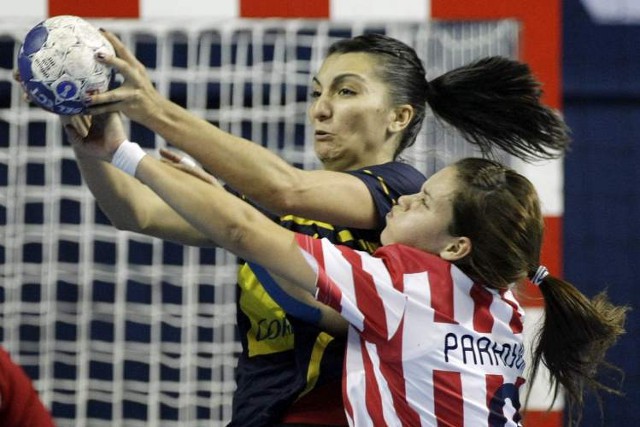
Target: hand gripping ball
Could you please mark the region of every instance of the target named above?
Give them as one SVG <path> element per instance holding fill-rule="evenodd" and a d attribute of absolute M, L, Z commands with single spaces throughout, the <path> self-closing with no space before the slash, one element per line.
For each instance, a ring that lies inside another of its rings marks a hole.
<path fill-rule="evenodd" d="M 36 25 L 27 34 L 18 55 L 18 69 L 23 86 L 33 102 L 45 109 L 60 115 L 72 115 L 81 113 L 85 110 L 84 99 L 86 95 L 107 91 L 113 76 L 112 68 L 96 61 L 94 55 L 98 52 L 114 55 L 114 49 L 105 37 L 91 24 L 79 17 L 64 15 L 50 18 Z"/>

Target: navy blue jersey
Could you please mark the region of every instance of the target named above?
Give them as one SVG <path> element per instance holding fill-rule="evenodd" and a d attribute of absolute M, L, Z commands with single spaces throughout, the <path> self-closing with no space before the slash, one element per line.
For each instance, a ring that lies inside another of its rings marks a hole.
<path fill-rule="evenodd" d="M 236 378 L 237 389 L 234 395 L 232 420 L 230 426 L 270 426 L 280 421 L 300 396 L 312 397 L 315 389 L 326 389 L 325 385 L 335 384 L 335 393 L 341 394 L 340 385 L 345 346 L 344 340 L 327 334 L 314 325 L 287 315 L 283 310 L 268 294 L 249 266 L 245 264 L 240 269 L 238 276 L 238 327 L 243 350 L 238 362 Z M 279 220 L 281 225 L 291 230 L 318 238 L 328 238 L 331 242 L 343 244 L 356 249 L 372 252 L 379 246 L 380 233 L 384 226 L 385 216 L 401 195 L 418 193 L 426 178 L 413 167 L 397 161 L 346 172 L 362 180 L 368 188 L 374 200 L 379 220 L 379 227 L 373 231 L 342 227 L 289 215 L 282 216 Z M 331 410 L 342 415 L 343 411 L 341 399 L 333 399 L 335 408 L 325 408 L 327 416 Z M 314 422 L 314 420 L 298 420 L 298 422 Z"/>

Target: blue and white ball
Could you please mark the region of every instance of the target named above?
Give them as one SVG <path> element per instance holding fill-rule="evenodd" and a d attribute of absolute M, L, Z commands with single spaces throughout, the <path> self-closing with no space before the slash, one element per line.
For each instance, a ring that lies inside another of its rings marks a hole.
<path fill-rule="evenodd" d="M 85 110 L 84 99 L 89 94 L 101 93 L 108 90 L 113 74 L 112 68 L 96 61 L 94 55 L 98 52 L 114 55 L 114 49 L 107 39 L 93 26 L 82 18 L 64 15 L 50 18 L 38 24 L 28 32 L 18 55 L 18 69 L 22 83 L 31 100 L 42 108 L 60 115 L 72 115 L 81 113 Z"/>

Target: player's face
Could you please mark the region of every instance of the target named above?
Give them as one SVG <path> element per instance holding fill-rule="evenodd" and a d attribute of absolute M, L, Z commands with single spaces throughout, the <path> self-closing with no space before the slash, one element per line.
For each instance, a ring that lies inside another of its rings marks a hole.
<path fill-rule="evenodd" d="M 387 216 L 387 224 L 381 235 L 381 240 L 384 245 L 399 243 L 417 248 L 438 255 L 449 245 L 457 239 L 449 234 L 449 227 L 453 218 L 453 211 L 452 202 L 457 186 L 457 174 L 454 167 L 446 167 L 429 178 L 422 187 L 421 192 L 412 195 L 402 196 Z"/>
<path fill-rule="evenodd" d="M 318 73 L 313 79 L 309 117 L 314 130 L 315 152 L 327 170 L 351 170 L 370 165 L 389 161 L 389 147 L 384 145 L 390 138 L 388 128 L 394 115 L 390 103 L 386 86 L 374 72 L 378 66 L 375 57 L 365 53 L 331 54 L 324 62 Z"/>

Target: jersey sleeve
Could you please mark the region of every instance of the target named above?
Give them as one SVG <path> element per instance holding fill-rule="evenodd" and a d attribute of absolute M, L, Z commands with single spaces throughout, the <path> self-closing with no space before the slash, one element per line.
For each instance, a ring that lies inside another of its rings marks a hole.
<path fill-rule="evenodd" d="M 360 179 L 368 188 L 373 198 L 377 213 L 378 222 L 382 227 L 385 222 L 385 216 L 396 203 L 398 198 L 403 195 L 417 193 L 426 179 L 426 177 L 415 168 L 407 164 L 399 162 L 391 162 L 380 165 L 375 165 L 354 171 L 346 172 Z"/>
<path fill-rule="evenodd" d="M 298 234 L 296 239 L 306 259 L 316 272 L 316 300 L 329 306 L 337 311 L 369 341 L 389 340 L 397 331 L 403 317 L 407 298 L 394 285 L 391 274 L 382 260 L 363 251 L 357 251 L 341 245 L 334 245 L 326 239 L 318 239 Z"/>

